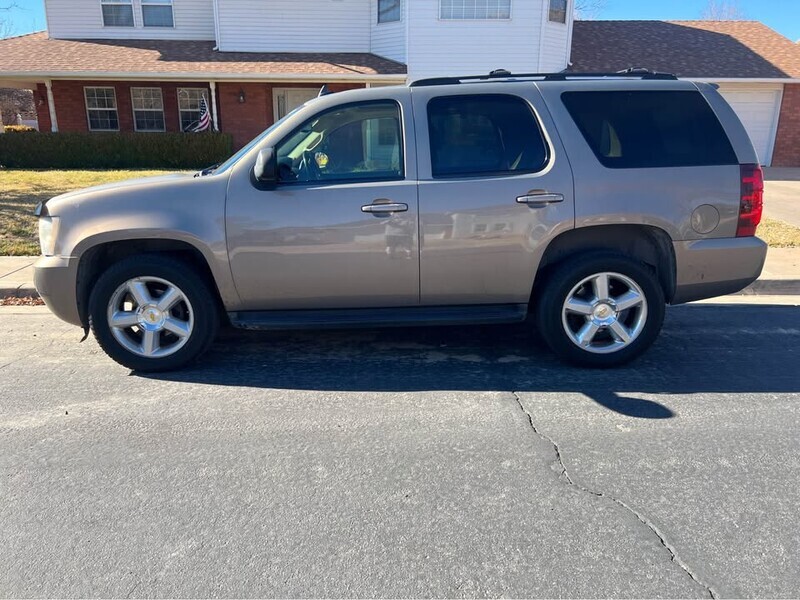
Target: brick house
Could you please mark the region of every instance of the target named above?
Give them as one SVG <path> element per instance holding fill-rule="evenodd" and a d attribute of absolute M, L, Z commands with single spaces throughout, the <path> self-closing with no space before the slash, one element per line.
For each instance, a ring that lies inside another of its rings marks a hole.
<path fill-rule="evenodd" d="M 214 128 L 231 133 L 237 148 L 296 106 L 315 96 L 324 83 L 332 92 L 355 87 L 387 85 L 430 76 L 485 72 L 502 67 L 514 72 L 593 71 L 611 72 L 637 66 L 674 73 L 683 78 L 715 82 L 741 118 L 765 165 L 800 166 L 800 47 L 759 22 L 573 21 L 573 0 L 470 0 L 228 0 L 45 0 L 48 31 L 0 41 L 0 86 L 34 89 L 40 131 L 182 131 L 198 119 L 200 98 L 207 99 Z"/>
<path fill-rule="evenodd" d="M 512 4 L 512 0 L 348 0 L 45 0 L 48 31 L 0 41 L 0 86 L 34 89 L 41 131 L 182 131 L 198 118 L 200 98 L 207 99 L 215 128 L 232 134 L 237 148 L 296 106 L 316 95 L 323 83 L 332 91 L 358 87 L 404 83 L 406 79 L 470 71 L 486 72 L 500 66 L 518 71 L 563 70 L 567 65 L 572 24 L 572 0 L 527 0 Z M 504 43 L 475 44 L 476 40 L 496 40 Z"/>
<path fill-rule="evenodd" d="M 748 131 L 763 164 L 775 166 L 800 166 L 800 46 L 759 22 L 751 21 L 577 21 L 574 28 L 570 70 L 579 71 L 615 71 L 633 66 L 645 66 L 651 69 L 673 73 L 684 79 L 713 82 L 719 85 L 719 90 L 735 110 Z"/>

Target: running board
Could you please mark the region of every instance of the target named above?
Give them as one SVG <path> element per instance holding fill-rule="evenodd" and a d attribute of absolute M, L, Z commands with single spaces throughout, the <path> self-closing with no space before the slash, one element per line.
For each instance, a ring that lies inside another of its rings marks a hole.
<path fill-rule="evenodd" d="M 371 327 L 391 327 L 475 324 L 495 324 L 521 322 L 527 318 L 528 304 L 496 304 L 492 305 L 414 307 L 350 309 L 258 311 L 241 311 L 228 313 L 232 325 L 236 328 L 266 330 L 319 329 L 340 329 Z"/>

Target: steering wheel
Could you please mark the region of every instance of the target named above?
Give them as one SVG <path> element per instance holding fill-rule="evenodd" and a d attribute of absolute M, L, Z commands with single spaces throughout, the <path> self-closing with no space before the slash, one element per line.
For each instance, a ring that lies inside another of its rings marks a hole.
<path fill-rule="evenodd" d="M 314 156 L 315 152 L 311 150 L 305 150 L 303 153 L 303 162 L 308 175 L 309 180 L 318 181 L 321 179 L 321 173 Z"/>

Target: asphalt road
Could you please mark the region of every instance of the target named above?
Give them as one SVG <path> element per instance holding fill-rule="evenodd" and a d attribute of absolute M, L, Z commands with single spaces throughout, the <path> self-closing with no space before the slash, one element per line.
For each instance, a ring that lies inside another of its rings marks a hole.
<path fill-rule="evenodd" d="M 155 377 L 136 376 L 106 359 L 92 340 L 77 344 L 81 333 L 37 308 L 0 308 L 0 596 L 196 596 L 711 597 L 797 597 L 800 593 L 800 351 L 800 306 L 702 304 L 669 309 L 663 335 L 647 356 L 627 369 L 601 372 L 562 367 L 520 327 L 379 330 L 323 333 L 225 334 L 205 360 L 188 371 Z"/>

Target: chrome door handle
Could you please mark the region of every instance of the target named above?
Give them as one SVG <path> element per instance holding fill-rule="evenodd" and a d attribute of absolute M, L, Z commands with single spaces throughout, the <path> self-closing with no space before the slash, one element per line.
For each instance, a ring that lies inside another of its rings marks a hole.
<path fill-rule="evenodd" d="M 362 206 L 361 211 L 365 213 L 381 213 L 400 212 L 404 212 L 408 210 L 408 205 L 404 203 L 383 203 L 381 204 L 371 204 Z"/>
<path fill-rule="evenodd" d="M 564 195 L 559 193 L 541 192 L 529 192 L 528 194 L 520 196 L 516 198 L 516 203 L 526 204 L 530 206 L 540 206 L 553 203 L 564 202 Z"/>

